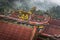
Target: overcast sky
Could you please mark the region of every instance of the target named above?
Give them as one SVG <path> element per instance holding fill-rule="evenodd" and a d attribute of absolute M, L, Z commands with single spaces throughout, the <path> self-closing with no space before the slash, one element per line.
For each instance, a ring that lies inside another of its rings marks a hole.
<path fill-rule="evenodd" d="M 36 6 L 38 10 L 39 9 L 46 10 L 54 6 L 60 5 L 60 0 L 25 0 L 27 1 L 23 0 L 21 1 L 23 2 L 19 2 L 22 0 L 17 0 L 13 2 L 15 3 L 13 4 L 16 4 L 16 6 L 14 6 L 15 8 L 20 7 L 22 7 L 22 5 L 26 5 L 30 8 L 34 6 Z"/>
<path fill-rule="evenodd" d="M 60 5 L 60 0 L 32 0 L 34 1 L 31 0 L 30 4 L 33 6 L 35 6 L 39 9 L 43 9 L 42 10 L 48 9 L 54 6 Z"/>
<path fill-rule="evenodd" d="M 56 5 L 60 5 L 60 0 L 49 0 L 52 2 L 58 4 Z"/>
<path fill-rule="evenodd" d="M 45 1 L 55 3 L 57 3 L 55 4 L 60 5 L 60 0 L 34 0 L 34 1 L 38 2 L 36 1 L 41 2 L 47 2 Z"/>

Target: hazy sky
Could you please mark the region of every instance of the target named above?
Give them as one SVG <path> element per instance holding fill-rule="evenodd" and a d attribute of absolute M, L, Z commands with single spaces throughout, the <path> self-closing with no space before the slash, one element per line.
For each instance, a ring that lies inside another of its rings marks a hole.
<path fill-rule="evenodd" d="M 58 4 L 56 5 L 60 5 L 60 0 L 49 0 L 52 2 Z"/>
<path fill-rule="evenodd" d="M 46 2 L 44 1 L 55 3 L 58 5 L 60 5 L 60 0 L 33 0 L 37 2 L 37 1 L 40 2 Z"/>
<path fill-rule="evenodd" d="M 54 6 L 60 5 L 60 0 L 32 0 L 34 1 L 31 0 L 30 4 L 32 5 L 30 6 L 35 6 L 39 9 L 46 10 L 44 9 L 48 9 Z"/>
<path fill-rule="evenodd" d="M 27 1 L 23 0 L 22 1 L 21 3 L 21 0 L 17 0 L 15 1 L 14 2 L 15 6 L 13 7 L 17 8 L 18 6 L 18 8 L 24 6 L 28 6 L 30 8 L 34 6 L 38 7 L 37 8 L 37 9 L 46 10 L 54 6 L 60 5 L 60 0 L 25 0 Z"/>

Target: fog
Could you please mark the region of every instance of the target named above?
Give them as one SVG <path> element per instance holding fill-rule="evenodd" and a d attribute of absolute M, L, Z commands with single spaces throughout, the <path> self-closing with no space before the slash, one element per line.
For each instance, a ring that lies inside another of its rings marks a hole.
<path fill-rule="evenodd" d="M 23 9 L 27 10 L 35 6 L 37 9 L 38 10 L 46 10 L 44 11 L 48 10 L 48 9 L 53 7 L 54 6 L 60 5 L 60 0 L 8 0 L 11 6 L 16 9 Z"/>

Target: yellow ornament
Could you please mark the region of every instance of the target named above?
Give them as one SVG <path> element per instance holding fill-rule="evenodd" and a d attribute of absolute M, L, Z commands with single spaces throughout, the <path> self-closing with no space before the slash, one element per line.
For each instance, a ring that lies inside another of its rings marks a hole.
<path fill-rule="evenodd" d="M 40 26 L 38 27 L 40 28 L 44 28 L 44 26 L 42 25 Z"/>
<path fill-rule="evenodd" d="M 25 19 L 28 20 L 28 15 L 26 13 Z"/>
<path fill-rule="evenodd" d="M 30 11 L 27 13 L 32 14 L 32 12 Z"/>

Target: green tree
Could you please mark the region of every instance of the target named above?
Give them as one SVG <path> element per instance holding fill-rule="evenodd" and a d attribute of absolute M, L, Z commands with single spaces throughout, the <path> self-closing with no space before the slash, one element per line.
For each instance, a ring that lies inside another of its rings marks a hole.
<path fill-rule="evenodd" d="M 59 19 L 60 17 L 60 6 L 56 6 L 58 7 L 52 7 L 52 8 L 48 10 L 49 15 L 53 18 Z"/>

